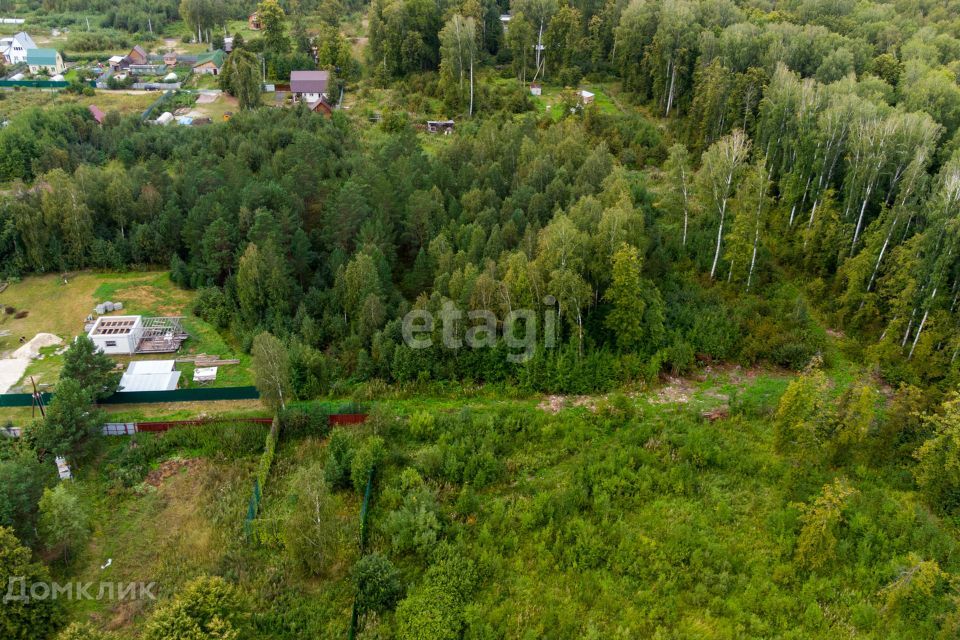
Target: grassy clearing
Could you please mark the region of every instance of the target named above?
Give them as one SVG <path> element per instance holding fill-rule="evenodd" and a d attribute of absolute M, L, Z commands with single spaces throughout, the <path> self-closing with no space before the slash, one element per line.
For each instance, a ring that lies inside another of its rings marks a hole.
<path fill-rule="evenodd" d="M 72 104 L 84 107 L 95 105 L 107 113 L 115 111 L 123 115 L 140 114 L 159 96 L 155 93 L 145 92 L 99 91 L 93 96 L 80 96 L 59 91 L 31 89 L 0 92 L 0 119 L 8 119 L 27 109 L 35 107 L 48 107 Z"/>
<path fill-rule="evenodd" d="M 0 304 L 30 312 L 26 318 L 16 319 L 6 314 L 0 315 L 0 330 L 10 330 L 11 336 L 0 339 L 0 354 L 18 348 L 20 336 L 30 339 L 39 332 L 53 333 L 67 342 L 82 332 L 85 319 L 93 312 L 96 304 L 107 301 L 124 303 L 123 314 L 157 316 L 183 316 L 184 327 L 191 336 L 176 356 L 181 357 L 202 354 L 239 359 L 241 364 L 220 366 L 217 380 L 212 386 L 243 386 L 251 383 L 250 356 L 230 342 L 213 327 L 191 314 L 190 309 L 195 293 L 177 287 L 170 281 L 167 272 L 97 273 L 84 272 L 66 277 L 66 282 L 59 276 L 52 275 L 32 277 L 11 284 L 0 296 Z M 34 376 L 42 384 L 56 384 L 63 357 L 44 352 L 44 358 L 33 361 L 25 376 Z M 183 365 L 177 369 L 183 371 L 181 387 L 192 387 L 193 365 Z M 157 356 L 117 356 L 117 361 L 124 365 L 135 359 L 157 359 Z"/>
<path fill-rule="evenodd" d="M 562 118 L 561 102 L 562 94 L 570 88 L 546 84 L 542 86 L 542 92 L 540 96 L 531 96 L 536 111 L 541 114 L 549 113 L 554 120 L 558 120 Z M 594 93 L 594 105 L 600 112 L 608 114 L 618 114 L 624 111 L 607 92 L 607 85 L 599 83 L 582 83 L 574 89 L 583 89 Z"/>
<path fill-rule="evenodd" d="M 434 562 L 429 551 L 398 550 L 389 524 L 404 502 L 401 473 L 413 467 L 424 480 L 430 509 L 438 519 L 436 534 L 478 565 L 479 577 L 471 594 L 467 636 L 487 625 L 504 637 L 654 637 L 670 629 L 673 637 L 836 637 L 837 629 L 857 630 L 848 637 L 898 637 L 896 622 L 881 616 L 880 590 L 907 551 L 925 552 L 949 571 L 957 570 L 953 526 L 938 521 L 882 468 L 797 469 L 774 451 L 770 417 L 793 372 L 716 365 L 689 379 L 668 379 L 653 389 L 567 398 L 557 412 L 544 397 L 513 398 L 503 389 L 472 387 L 463 395 L 383 389 L 370 422 L 346 428 L 358 443 L 375 434 L 384 438 L 388 453 L 378 478 L 370 519 L 370 549 L 387 556 L 400 570 L 409 594 L 423 584 L 425 567 Z M 346 539 L 328 548 L 332 562 L 322 575 L 304 574 L 283 542 L 304 474 L 316 474 L 327 458 L 327 437 L 305 435 L 281 438 L 262 505 L 260 523 L 267 535 L 259 542 L 245 542 L 240 527 L 254 461 L 253 454 L 229 460 L 187 449 L 154 461 L 150 469 L 173 467 L 176 471 L 157 486 L 118 490 L 106 480 L 129 438 L 111 438 L 105 460 L 79 475 L 101 518 L 92 542 L 73 568 L 62 568 L 62 578 L 95 579 L 107 557 L 114 559 L 110 580 L 158 580 L 165 594 L 199 571 L 228 575 L 254 598 L 263 638 L 332 637 L 345 632 L 351 600 L 350 568 L 357 558 L 354 537 L 361 495 L 351 489 L 336 490 L 331 496 L 333 513 L 344 524 Z M 843 532 L 836 562 L 819 574 L 799 569 L 794 560 L 800 502 L 809 502 L 837 473 L 845 473 L 863 494 L 850 520 L 857 525 Z M 151 605 L 96 602 L 78 604 L 69 615 L 136 634 Z M 842 359 L 827 370 L 839 390 L 863 372 Z M 394 616 L 371 620 L 362 637 L 394 637 Z M 700 411 L 729 403 L 731 417 L 712 422 L 700 417 Z M 435 427 L 413 430 L 407 417 L 424 412 L 435 416 Z"/>

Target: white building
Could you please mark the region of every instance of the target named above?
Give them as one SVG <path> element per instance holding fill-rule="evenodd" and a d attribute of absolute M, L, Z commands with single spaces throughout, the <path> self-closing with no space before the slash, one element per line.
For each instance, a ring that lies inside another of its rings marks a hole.
<path fill-rule="evenodd" d="M 329 99 L 327 94 L 330 75 L 328 70 L 295 70 L 291 72 L 290 88 L 295 100 L 313 104 L 319 101 Z"/>
<path fill-rule="evenodd" d="M 26 62 L 28 49 L 36 49 L 37 45 L 26 32 L 20 32 L 12 36 L 0 38 L 0 54 L 8 64 L 18 64 Z"/>
<path fill-rule="evenodd" d="M 136 351 L 144 332 L 142 316 L 100 316 L 87 335 L 99 349 L 105 353 L 113 355 L 134 354 Z"/>
<path fill-rule="evenodd" d="M 162 361 L 135 361 L 130 363 L 126 371 L 121 378 L 118 392 L 168 391 L 177 389 L 181 373 L 174 370 L 175 360 L 164 360 Z"/>

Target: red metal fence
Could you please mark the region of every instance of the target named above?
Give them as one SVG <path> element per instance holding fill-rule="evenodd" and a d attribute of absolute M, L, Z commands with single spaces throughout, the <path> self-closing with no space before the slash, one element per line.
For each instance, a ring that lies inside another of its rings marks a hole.
<path fill-rule="evenodd" d="M 272 418 L 238 418 L 232 418 L 204 419 L 173 421 L 139 422 L 135 423 L 137 432 L 162 432 L 176 427 L 197 426 L 212 423 L 246 423 L 270 425 L 272 422 Z"/>
<path fill-rule="evenodd" d="M 196 426 L 213 423 L 246 423 L 268 425 L 272 424 L 272 418 L 262 417 L 239 417 L 235 418 L 220 418 L 185 420 L 126 423 L 109 423 L 104 426 L 104 435 L 126 435 L 138 432 L 163 432 L 172 428 Z M 330 414 L 328 418 L 328 424 L 332 426 L 361 424 L 367 420 L 367 414 Z"/>

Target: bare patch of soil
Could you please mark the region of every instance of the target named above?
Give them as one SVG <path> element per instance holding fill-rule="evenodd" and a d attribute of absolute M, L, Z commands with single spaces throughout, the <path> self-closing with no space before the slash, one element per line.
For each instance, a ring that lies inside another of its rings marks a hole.
<path fill-rule="evenodd" d="M 201 460 L 197 458 L 192 459 L 174 459 L 168 460 L 160 464 L 158 468 L 149 472 L 145 480 L 146 483 L 155 487 L 159 487 L 165 480 L 177 474 L 185 469 L 188 470 L 200 466 Z"/>
<path fill-rule="evenodd" d="M 594 413 L 597 409 L 597 404 L 605 397 L 597 396 L 573 396 L 549 395 L 537 405 L 539 409 L 548 413 L 555 414 L 568 407 L 585 407 Z"/>
<path fill-rule="evenodd" d="M 688 380 L 682 378 L 672 377 L 668 377 L 666 385 L 656 390 L 649 401 L 654 404 L 685 404 L 690 401 L 696 389 Z"/>

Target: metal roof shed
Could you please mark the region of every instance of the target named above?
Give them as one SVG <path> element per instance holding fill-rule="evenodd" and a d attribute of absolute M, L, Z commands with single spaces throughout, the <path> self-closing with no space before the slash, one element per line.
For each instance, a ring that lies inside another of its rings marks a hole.
<path fill-rule="evenodd" d="M 169 391 L 177 388 L 181 373 L 174 370 L 175 361 L 171 360 L 164 361 L 137 361 L 131 362 L 121 379 L 118 392 L 159 391 Z"/>
<path fill-rule="evenodd" d="M 137 375 L 123 374 L 118 391 L 119 392 L 166 391 L 171 391 L 177 389 L 179 380 L 181 373 L 176 371 L 163 374 Z"/>
<path fill-rule="evenodd" d="M 175 360 L 142 360 L 129 363 L 126 373 L 134 375 L 145 375 L 164 374 L 174 371 L 175 364 Z"/>

